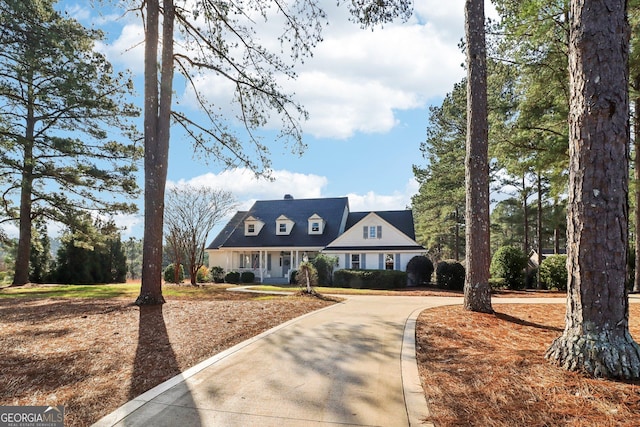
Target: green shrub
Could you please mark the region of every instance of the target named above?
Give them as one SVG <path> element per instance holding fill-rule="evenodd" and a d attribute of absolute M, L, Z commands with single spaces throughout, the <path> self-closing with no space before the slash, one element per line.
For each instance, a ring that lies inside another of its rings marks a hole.
<path fill-rule="evenodd" d="M 334 272 L 333 286 L 337 287 L 361 289 L 377 289 L 379 290 L 404 288 L 407 284 L 407 273 L 401 271 L 391 270 L 350 270 L 345 269 Z"/>
<path fill-rule="evenodd" d="M 228 272 L 224 277 L 224 279 L 225 283 L 236 284 L 240 283 L 240 273 L 238 272 Z"/>
<path fill-rule="evenodd" d="M 425 256 L 414 256 L 408 263 L 406 268 L 410 286 L 418 286 L 428 284 L 431 282 L 431 278 L 434 271 L 434 266 L 431 260 Z"/>
<path fill-rule="evenodd" d="M 524 286 L 524 270 L 527 265 L 527 258 L 525 254 L 521 249 L 511 246 L 503 246 L 497 250 L 492 259 L 490 269 L 491 276 L 495 278 L 501 278 L 505 279 L 507 287 L 511 289 L 522 289 Z"/>
<path fill-rule="evenodd" d="M 544 259 L 539 268 L 540 272 L 541 281 L 545 283 L 548 288 L 556 288 L 560 290 L 567 290 L 567 283 L 568 275 L 566 265 L 567 255 L 551 255 Z"/>
<path fill-rule="evenodd" d="M 210 276 L 210 274 L 209 270 L 206 266 L 202 265 L 198 270 L 196 274 L 196 282 L 199 283 L 204 283 L 208 281 Z"/>
<path fill-rule="evenodd" d="M 453 260 L 443 260 L 438 263 L 436 267 L 436 283 L 438 288 L 452 290 L 464 290 L 465 274 L 465 268 L 460 262 Z"/>
<path fill-rule="evenodd" d="M 240 282 L 243 283 L 254 283 L 255 279 L 255 275 L 253 272 L 245 271 L 241 273 L 240 278 Z"/>
<path fill-rule="evenodd" d="M 218 266 L 214 266 L 210 268 L 210 280 L 215 283 L 220 283 L 224 282 L 224 270 L 222 267 Z"/>
<path fill-rule="evenodd" d="M 506 282 L 504 278 L 490 278 L 489 281 L 490 288 L 493 290 L 499 290 L 506 289 L 507 287 Z"/>
<path fill-rule="evenodd" d="M 295 270 L 291 270 L 289 274 L 289 284 L 296 284 L 297 270 L 293 269 Z"/>
<path fill-rule="evenodd" d="M 338 265 L 338 258 L 333 256 L 329 256 L 324 254 L 318 254 L 311 262 L 317 272 L 318 278 L 318 283 L 324 285 L 329 286 L 332 284 L 332 280 L 334 268 Z"/>
<path fill-rule="evenodd" d="M 165 282 L 170 283 L 182 283 L 185 277 L 184 268 L 182 264 L 179 265 L 179 268 L 177 280 L 176 281 L 175 269 L 174 264 L 169 264 L 164 271 L 164 278 Z"/>

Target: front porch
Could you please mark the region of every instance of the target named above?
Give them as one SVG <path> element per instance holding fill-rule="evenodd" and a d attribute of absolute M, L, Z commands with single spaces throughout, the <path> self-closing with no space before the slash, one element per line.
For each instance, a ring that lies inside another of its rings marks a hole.
<path fill-rule="evenodd" d="M 278 250 L 268 249 L 263 250 L 213 251 L 209 252 L 209 266 L 219 266 L 223 268 L 226 273 L 234 271 L 241 272 L 252 272 L 255 276 L 255 281 L 266 284 L 282 284 L 289 283 L 289 278 L 291 271 L 296 269 L 306 259 L 312 259 L 320 252 L 317 250 L 300 250 L 282 249 Z"/>

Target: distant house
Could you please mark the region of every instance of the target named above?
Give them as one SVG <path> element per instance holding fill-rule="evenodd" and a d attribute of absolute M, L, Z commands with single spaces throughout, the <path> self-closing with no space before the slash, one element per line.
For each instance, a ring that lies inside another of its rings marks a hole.
<path fill-rule="evenodd" d="M 295 199 L 287 194 L 282 200 L 256 201 L 249 211 L 238 211 L 207 248 L 210 266 L 220 266 L 226 271 L 252 271 L 256 278 L 265 283 L 287 282 L 291 269 L 296 269 L 305 257 L 312 260 L 319 253 L 336 256 L 338 260 L 337 269 L 389 269 L 405 271 L 407 264 L 412 257 L 424 254 L 427 250 L 416 242 L 412 210 L 363 212 L 349 212 L 348 198 Z"/>
<path fill-rule="evenodd" d="M 528 265 L 528 269 L 537 269 L 542 261 L 551 255 L 557 254 L 566 255 L 566 249 L 560 249 L 557 253 L 552 249 L 542 249 L 542 258 L 535 249 L 532 249 L 529 254 Z"/>

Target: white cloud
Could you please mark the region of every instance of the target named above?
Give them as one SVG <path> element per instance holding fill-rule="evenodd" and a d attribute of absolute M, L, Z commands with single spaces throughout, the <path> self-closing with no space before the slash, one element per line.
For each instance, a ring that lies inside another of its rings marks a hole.
<path fill-rule="evenodd" d="M 240 201 L 250 201 L 280 199 L 286 194 L 290 194 L 296 198 L 315 198 L 322 197 L 322 192 L 328 182 L 326 177 L 310 174 L 305 174 L 281 170 L 272 171 L 273 180 L 259 179 L 248 169 L 239 168 L 223 171 L 218 174 L 210 173 L 202 175 L 186 180 L 181 180 L 177 183 L 169 182 L 168 185 L 173 185 L 185 183 L 198 186 L 205 186 L 223 189 L 229 191 Z"/>
<path fill-rule="evenodd" d="M 239 209 L 248 209 L 257 200 L 270 200 L 281 199 L 285 194 L 289 194 L 298 199 L 333 197 L 327 196 L 324 192 L 329 182 L 327 177 L 311 174 L 305 174 L 282 170 L 273 171 L 273 181 L 262 179 L 256 179 L 253 173 L 246 169 L 235 169 L 223 171 L 217 174 L 209 173 L 177 182 L 168 182 L 168 186 L 186 184 L 224 189 L 231 192 L 240 203 Z M 348 197 L 351 211 L 383 210 L 401 210 L 410 205 L 411 197 L 418 189 L 418 184 L 412 177 L 407 183 L 404 189 L 397 191 L 390 195 L 383 195 L 370 191 L 365 194 L 350 193 L 345 195 L 334 195 L 338 197 Z"/>
<path fill-rule="evenodd" d="M 138 229 L 142 227 L 144 223 L 143 214 L 119 214 L 112 217 L 112 218 L 116 225 L 121 231 L 122 238 L 127 238 L 131 236 L 138 234 Z"/>
<path fill-rule="evenodd" d="M 364 30 L 354 23 L 349 23 L 346 8 L 326 5 L 330 23 L 323 31 L 323 40 L 314 51 L 314 56 L 296 68 L 298 80 L 290 80 L 283 76 L 280 83 L 286 92 L 295 93 L 295 98 L 310 112 L 310 120 L 302 126 L 306 132 L 317 137 L 344 139 L 358 133 L 384 133 L 398 125 L 395 111 L 424 107 L 430 99 L 445 95 L 465 73 L 460 66 L 464 58 L 457 45 L 464 33 L 464 2 L 460 0 L 445 2 L 430 0 L 416 3 L 414 16 L 406 23 L 395 23 L 373 30 Z M 140 22 L 129 19 L 123 26 L 117 39 L 101 48 L 111 60 L 138 73 L 142 73 L 142 27 Z M 231 95 L 230 87 L 211 75 L 204 75 L 196 79 L 196 83 L 211 99 L 214 104 L 222 107 L 227 115 Z M 277 33 L 280 29 L 276 18 L 265 24 L 259 24 L 263 33 L 258 35 L 271 50 L 278 51 Z M 182 88 L 175 87 L 178 100 L 185 105 L 193 107 L 192 96 Z"/>
<path fill-rule="evenodd" d="M 144 68 L 144 31 L 141 24 L 130 22 L 122 26 L 118 37 L 111 43 L 97 43 L 96 48 L 99 52 L 103 53 L 112 64 L 121 66 L 135 74 L 142 75 Z"/>
<path fill-rule="evenodd" d="M 395 210 L 405 210 L 411 203 L 411 198 L 418 190 L 419 184 L 412 178 L 407 183 L 403 191 L 397 191 L 390 195 L 383 195 L 370 191 L 363 195 L 351 193 L 347 195 L 351 211 L 372 211 Z"/>

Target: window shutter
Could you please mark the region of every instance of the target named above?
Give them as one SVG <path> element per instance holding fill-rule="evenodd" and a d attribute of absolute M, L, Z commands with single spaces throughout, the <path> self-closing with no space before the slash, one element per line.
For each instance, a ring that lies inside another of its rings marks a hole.
<path fill-rule="evenodd" d="M 380 239 L 382 238 L 382 226 L 377 226 L 377 238 Z"/>
<path fill-rule="evenodd" d="M 385 269 L 384 260 L 384 254 L 382 253 L 380 253 L 378 257 L 379 259 L 379 269 L 381 270 Z"/>
<path fill-rule="evenodd" d="M 364 253 L 360 255 L 360 269 L 366 269 L 366 253 L 365 255 Z"/>
<path fill-rule="evenodd" d="M 345 254 L 345 258 L 344 267 L 346 269 L 350 269 L 351 267 L 350 258 L 350 254 L 346 253 L 348 254 Z"/>
<path fill-rule="evenodd" d="M 399 270 L 403 269 L 401 267 L 400 261 L 401 263 L 401 254 L 399 253 L 398 252 L 395 256 L 395 264 L 394 268 L 395 270 Z"/>
<path fill-rule="evenodd" d="M 363 226 L 363 237 L 364 239 L 368 239 L 368 226 Z"/>
<path fill-rule="evenodd" d="M 272 268 L 272 261 L 271 254 L 267 254 L 267 269 L 269 272 Z"/>

